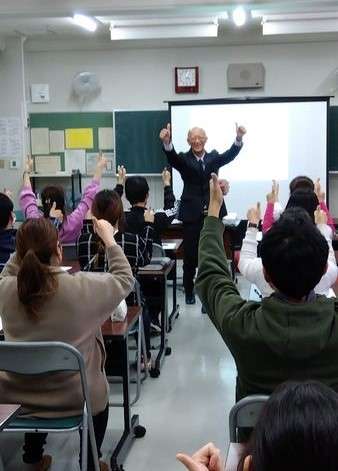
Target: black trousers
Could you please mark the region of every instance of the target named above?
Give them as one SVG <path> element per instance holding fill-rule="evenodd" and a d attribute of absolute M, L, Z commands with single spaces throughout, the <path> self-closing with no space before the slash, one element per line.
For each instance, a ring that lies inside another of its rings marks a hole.
<path fill-rule="evenodd" d="M 24 463 L 34 464 L 39 462 L 42 458 L 44 449 L 43 446 L 45 445 L 48 433 L 25 433 L 25 442 L 23 448 L 24 451 L 23 458 Z M 99 459 L 101 456 L 101 447 L 107 426 L 109 410 L 108 403 L 106 407 L 102 412 L 93 417 L 93 423 Z M 88 470 L 94 470 L 94 466 L 92 453 L 88 434 Z M 81 453 L 82 445 L 81 432 L 80 434 L 80 468 L 81 466 Z"/>
<path fill-rule="evenodd" d="M 183 264 L 183 283 L 186 295 L 192 295 L 194 290 L 194 279 L 196 271 L 198 264 L 198 248 L 200 233 L 203 226 L 204 218 L 202 215 L 197 221 L 191 223 L 189 222 L 183 222 L 183 247 L 184 251 Z"/>

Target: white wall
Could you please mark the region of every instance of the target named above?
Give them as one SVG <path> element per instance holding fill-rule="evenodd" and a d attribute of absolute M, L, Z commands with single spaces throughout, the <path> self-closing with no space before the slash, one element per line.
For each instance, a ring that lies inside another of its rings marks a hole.
<path fill-rule="evenodd" d="M 11 39 L 6 41 L 5 50 L 0 53 L 0 117 L 17 117 L 22 118 L 23 110 L 23 93 L 24 87 L 22 71 L 22 57 L 21 38 Z M 6 161 L 6 165 L 5 170 L 0 169 L 0 192 L 4 187 L 12 189 L 15 199 L 18 188 L 21 182 L 22 169 L 16 170 L 9 170 L 9 161 Z M 22 164 L 21 158 L 18 164 Z"/>
<path fill-rule="evenodd" d="M 73 77 L 77 72 L 88 70 L 97 74 L 102 86 L 102 94 L 90 104 L 82 108 L 83 111 L 91 110 L 134 109 L 138 110 L 153 109 L 167 109 L 164 100 L 213 98 L 231 96 L 243 96 L 242 92 L 226 91 L 226 70 L 229 63 L 236 62 L 262 62 L 266 70 L 266 84 L 264 90 L 243 92 L 247 96 L 310 95 L 317 94 L 320 85 L 338 65 L 338 41 L 317 43 L 283 44 L 251 46 L 180 48 L 144 49 L 116 49 L 112 46 L 110 50 L 87 50 L 63 51 L 53 50 L 42 52 L 26 51 L 25 58 L 27 91 L 30 83 L 49 83 L 51 99 L 50 103 L 45 105 L 27 105 L 30 112 L 82 110 L 79 106 L 71 100 L 70 85 Z M 200 66 L 200 93 L 196 95 L 175 95 L 174 90 L 174 80 L 173 67 L 180 66 Z M 332 213 L 338 217 L 338 178 L 332 178 L 330 186 L 330 200 Z M 152 203 L 154 207 L 161 203 L 161 186 L 158 180 L 150 182 L 154 196 Z"/>

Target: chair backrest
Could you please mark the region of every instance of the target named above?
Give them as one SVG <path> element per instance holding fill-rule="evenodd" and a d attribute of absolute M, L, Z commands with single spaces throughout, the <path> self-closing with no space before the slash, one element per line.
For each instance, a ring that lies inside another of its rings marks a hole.
<path fill-rule="evenodd" d="M 67 371 L 78 371 L 80 375 L 83 398 L 89 415 L 92 414 L 86 377 L 86 373 L 84 361 L 82 355 L 77 349 L 70 345 L 62 342 L 8 342 L 4 341 L 0 343 L 0 371 L 4 371 L 9 372 L 26 375 L 36 375 Z"/>
<path fill-rule="evenodd" d="M 230 411 L 229 416 L 229 430 L 230 442 L 237 443 L 238 441 L 238 428 L 253 428 L 256 424 L 262 409 L 264 405 L 269 398 L 269 396 L 265 395 L 251 395 L 253 396 L 248 396 L 242 399 L 233 406 Z"/>
<path fill-rule="evenodd" d="M 159 258 L 164 257 L 166 256 L 165 251 L 162 246 L 156 243 L 153 243 L 152 248 L 152 258 Z"/>

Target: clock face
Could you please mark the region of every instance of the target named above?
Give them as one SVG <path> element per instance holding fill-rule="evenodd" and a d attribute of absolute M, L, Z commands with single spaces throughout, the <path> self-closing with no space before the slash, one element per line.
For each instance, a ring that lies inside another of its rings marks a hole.
<path fill-rule="evenodd" d="M 180 69 L 181 68 L 177 69 L 177 84 L 178 86 L 189 87 L 194 87 L 196 84 L 196 72 L 195 68 L 186 68 Z"/>
<path fill-rule="evenodd" d="M 199 72 L 198 67 L 175 67 L 175 93 L 198 93 L 199 89 Z"/>

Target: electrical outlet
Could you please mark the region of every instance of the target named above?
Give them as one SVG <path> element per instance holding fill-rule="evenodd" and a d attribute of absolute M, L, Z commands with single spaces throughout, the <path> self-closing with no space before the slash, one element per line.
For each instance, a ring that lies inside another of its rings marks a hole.
<path fill-rule="evenodd" d="M 10 160 L 10 169 L 16 169 L 18 168 L 17 161 L 15 160 Z"/>

